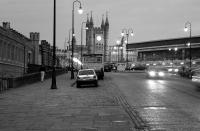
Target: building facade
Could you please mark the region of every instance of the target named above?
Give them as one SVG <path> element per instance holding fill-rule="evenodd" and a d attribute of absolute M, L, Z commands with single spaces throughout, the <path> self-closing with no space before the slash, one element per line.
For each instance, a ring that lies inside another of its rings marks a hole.
<path fill-rule="evenodd" d="M 53 47 L 49 45 L 51 44 L 45 40 L 41 40 L 40 49 L 40 63 L 38 64 L 46 66 L 52 66 L 52 65 L 53 59 L 52 61 L 53 55 Z"/>
<path fill-rule="evenodd" d="M 87 50 L 87 54 L 104 54 L 104 61 L 107 61 L 108 53 L 108 45 L 109 29 L 109 23 L 107 14 L 106 16 L 106 20 L 104 23 L 104 18 L 102 18 L 102 22 L 100 27 L 94 27 L 93 17 L 92 16 L 92 12 L 91 14 L 90 21 L 88 17 L 87 18 L 86 26 L 88 29 L 86 31 L 86 42 Z"/>
<path fill-rule="evenodd" d="M 39 33 L 35 32 L 30 33 L 30 38 L 28 38 L 10 27 L 10 23 L 8 22 L 3 22 L 3 26 L 0 26 L 0 76 L 3 77 L 10 77 L 21 76 L 27 73 L 27 65 L 30 64 L 36 64 L 38 63 L 39 41 Z"/>
<path fill-rule="evenodd" d="M 165 61 L 165 63 L 177 62 L 178 63 L 184 63 L 182 62 L 188 63 L 191 55 L 191 60 L 194 61 L 194 62 L 199 60 L 200 58 L 200 37 L 198 36 L 194 36 L 190 39 L 191 38 L 179 38 L 163 40 L 153 41 L 136 43 L 132 43 L 127 45 L 128 50 L 129 54 L 134 54 L 132 57 L 136 58 L 135 61 L 131 61 L 131 56 L 128 58 L 130 58 L 129 61 L 132 62 L 140 62 L 151 63 L 156 61 L 158 62 L 160 61 L 161 62 Z M 190 45 L 188 44 L 191 44 L 191 54 L 190 51 Z"/>
<path fill-rule="evenodd" d="M 108 49 L 108 60 L 107 58 L 108 61 L 106 62 L 113 63 L 124 63 L 125 61 L 125 59 L 123 55 L 123 47 L 120 45 L 112 45 L 114 46 L 109 46 Z"/>

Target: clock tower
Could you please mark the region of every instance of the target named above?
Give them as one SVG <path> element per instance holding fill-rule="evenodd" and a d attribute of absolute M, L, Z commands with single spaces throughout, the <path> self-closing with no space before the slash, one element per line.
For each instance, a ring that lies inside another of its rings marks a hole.
<path fill-rule="evenodd" d="M 86 39 L 87 53 L 90 54 L 103 54 L 104 56 L 104 61 L 106 61 L 107 52 L 108 42 L 108 38 L 109 26 L 108 17 L 106 14 L 106 22 L 104 22 L 104 16 L 102 16 L 102 22 L 100 27 L 94 27 L 93 19 L 92 15 L 92 11 L 91 14 L 90 21 L 87 15 L 87 19 L 86 26 L 88 29 L 86 31 Z"/>

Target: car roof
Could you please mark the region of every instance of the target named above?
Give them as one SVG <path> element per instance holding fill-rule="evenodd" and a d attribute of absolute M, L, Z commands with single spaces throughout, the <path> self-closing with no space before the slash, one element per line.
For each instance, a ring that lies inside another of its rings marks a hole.
<path fill-rule="evenodd" d="M 168 68 L 164 67 L 154 66 L 152 66 L 147 69 L 152 70 L 154 69 L 155 70 L 166 70 Z"/>
<path fill-rule="evenodd" d="M 80 71 L 79 69 L 79 73 L 81 71 L 93 70 L 94 72 L 94 69 L 82 69 Z"/>

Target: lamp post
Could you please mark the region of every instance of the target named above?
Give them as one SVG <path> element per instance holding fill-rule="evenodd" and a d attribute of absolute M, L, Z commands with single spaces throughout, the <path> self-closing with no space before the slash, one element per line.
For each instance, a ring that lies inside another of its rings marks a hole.
<path fill-rule="evenodd" d="M 126 45 L 126 67 L 128 67 L 128 49 L 127 48 L 129 35 L 133 36 L 134 34 L 133 33 L 133 29 L 131 28 L 127 29 L 123 28 L 125 29 L 122 29 L 121 35 L 123 36 L 126 35 L 126 40 L 127 38 L 126 42 L 127 40 Z"/>
<path fill-rule="evenodd" d="M 117 48 L 119 47 L 115 46 L 114 46 L 113 50 L 114 48 L 114 53 L 113 51 L 114 55 L 116 55 L 116 56 L 115 59 L 116 57 L 116 62 L 118 62 L 118 53 Z"/>
<path fill-rule="evenodd" d="M 120 41 L 118 40 L 115 42 L 117 43 L 118 51 L 118 64 L 119 62 L 119 51 Z"/>
<path fill-rule="evenodd" d="M 82 8 L 81 3 L 79 0 L 75 0 L 73 3 L 72 14 L 72 54 L 71 58 L 72 56 L 71 69 L 72 67 L 71 72 L 71 79 L 74 79 L 74 68 L 73 64 L 74 50 L 75 37 L 74 30 L 74 7 L 75 3 L 79 3 L 80 7 L 79 5 L 79 11 L 78 9 L 79 14 L 82 14 L 83 12 Z"/>
<path fill-rule="evenodd" d="M 54 0 L 54 10 L 53 25 L 53 62 L 52 69 L 53 67 L 52 76 L 52 82 L 51 89 L 57 89 L 56 80 L 55 64 L 56 54 L 55 55 L 56 51 L 55 53 L 56 50 L 56 0 Z"/>
<path fill-rule="evenodd" d="M 185 26 L 184 31 L 187 32 L 188 32 L 189 29 L 189 50 L 190 54 L 189 52 L 190 56 L 189 57 L 190 62 L 189 66 L 191 71 L 191 62 L 192 56 L 191 52 L 192 54 L 191 49 L 191 21 L 190 23 L 189 21 L 185 23 Z"/>
<path fill-rule="evenodd" d="M 82 55 L 82 50 L 83 46 L 82 48 L 83 44 L 82 43 L 83 39 L 82 41 L 83 37 L 83 24 L 86 24 L 86 22 L 82 22 L 81 29 L 81 70 L 83 68 L 82 63 L 82 57 L 83 53 Z M 85 29 L 87 30 L 89 28 L 86 27 Z"/>
<path fill-rule="evenodd" d="M 69 35 L 68 38 L 68 42 L 69 46 L 68 50 L 69 54 L 68 53 L 69 59 L 68 57 L 69 68 L 67 69 L 70 69 L 70 56 L 71 58 L 70 53 L 71 41 L 70 32 L 71 34 L 72 29 L 69 29 L 68 34 Z"/>

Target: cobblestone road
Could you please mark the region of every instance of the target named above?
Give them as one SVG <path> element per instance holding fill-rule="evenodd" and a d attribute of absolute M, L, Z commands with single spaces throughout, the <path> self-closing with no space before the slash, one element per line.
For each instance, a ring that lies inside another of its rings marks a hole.
<path fill-rule="evenodd" d="M 69 73 L 57 77 L 57 90 L 50 90 L 51 83 L 51 79 L 22 87 L 10 90 L 0 94 L 0 131 L 27 131 L 31 130 L 36 131 L 135 131 L 134 126 L 129 116 L 123 108 L 116 101 L 113 91 L 110 86 L 106 84 L 106 77 L 104 81 L 99 81 L 99 88 L 94 87 L 94 88 L 89 87 L 83 88 L 76 88 L 76 86 L 71 86 L 73 82 L 70 78 Z"/>

